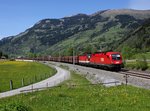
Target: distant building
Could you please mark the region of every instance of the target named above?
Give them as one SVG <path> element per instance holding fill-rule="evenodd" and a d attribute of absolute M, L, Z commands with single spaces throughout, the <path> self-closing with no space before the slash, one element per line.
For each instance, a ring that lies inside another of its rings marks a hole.
<path fill-rule="evenodd" d="M 2 56 L 1 59 L 8 59 L 4 56 Z"/>

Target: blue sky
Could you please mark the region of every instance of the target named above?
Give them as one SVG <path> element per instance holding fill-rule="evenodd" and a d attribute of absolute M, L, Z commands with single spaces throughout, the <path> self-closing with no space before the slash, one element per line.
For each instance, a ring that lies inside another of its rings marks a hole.
<path fill-rule="evenodd" d="M 19 33 L 24 31 L 33 25 L 37 22 L 42 19 L 49 18 L 62 18 L 62 17 L 74 15 L 80 13 L 91 14 L 101 10 L 112 9 L 136 9 L 141 10 L 150 9 L 150 0 L 0 0 L 0 39 L 8 36 L 19 34 Z"/>

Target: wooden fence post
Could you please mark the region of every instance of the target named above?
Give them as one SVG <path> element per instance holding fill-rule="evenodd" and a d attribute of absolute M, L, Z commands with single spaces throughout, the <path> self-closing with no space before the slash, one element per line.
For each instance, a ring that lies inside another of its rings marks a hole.
<path fill-rule="evenodd" d="M 10 80 L 10 90 L 13 90 L 13 82 L 14 81 Z"/>
<path fill-rule="evenodd" d="M 124 79 L 125 77 L 126 87 L 128 84 L 128 79 L 129 75 L 127 74 L 125 74 Z"/>
<path fill-rule="evenodd" d="M 22 88 L 24 85 L 24 78 L 22 78 Z"/>

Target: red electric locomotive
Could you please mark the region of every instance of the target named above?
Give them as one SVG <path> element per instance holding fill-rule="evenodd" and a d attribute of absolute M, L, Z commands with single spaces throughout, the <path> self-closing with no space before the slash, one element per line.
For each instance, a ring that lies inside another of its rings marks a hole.
<path fill-rule="evenodd" d="M 120 70 L 121 68 L 122 67 L 123 67 L 122 57 L 120 53 L 118 52 L 99 52 L 97 53 L 91 54 L 87 54 L 80 56 L 79 57 L 79 64 L 86 65 L 88 65 L 92 66 L 99 67 L 106 69 L 115 70 Z"/>

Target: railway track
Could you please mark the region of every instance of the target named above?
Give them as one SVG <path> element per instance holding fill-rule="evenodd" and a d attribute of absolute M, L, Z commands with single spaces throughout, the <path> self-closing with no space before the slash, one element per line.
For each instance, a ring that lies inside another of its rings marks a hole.
<path fill-rule="evenodd" d="M 133 76 L 146 79 L 150 79 L 150 74 L 141 72 L 137 72 L 125 70 L 123 70 L 118 73 L 123 74 L 126 76 Z"/>

